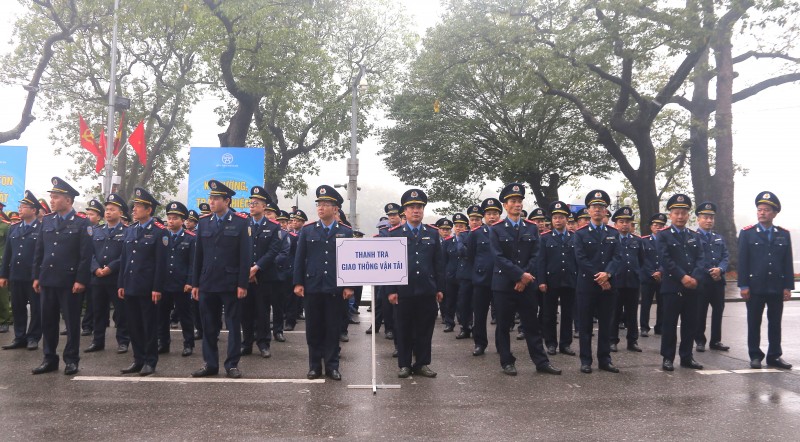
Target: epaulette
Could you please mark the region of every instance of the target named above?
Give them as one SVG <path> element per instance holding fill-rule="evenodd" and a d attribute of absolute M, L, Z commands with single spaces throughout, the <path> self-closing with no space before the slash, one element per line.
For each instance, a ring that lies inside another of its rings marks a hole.
<path fill-rule="evenodd" d="M 209 213 L 202 215 L 201 215 L 199 219 L 205 218 L 208 217 L 209 217 L 214 213 L 210 212 Z"/>
<path fill-rule="evenodd" d="M 788 230 L 782 227 L 778 226 L 773 226 L 776 228 L 781 231 L 788 232 Z"/>
<path fill-rule="evenodd" d="M 455 237 L 452 235 L 450 235 L 446 237 L 443 240 L 445 241 L 453 239 Z"/>
<path fill-rule="evenodd" d="M 154 219 L 153 224 L 157 227 L 163 229 L 165 229 L 165 226 L 159 222 L 155 220 Z"/>
<path fill-rule="evenodd" d="M 492 225 L 492 226 L 500 224 L 504 222 L 504 220 L 502 219 L 500 220 L 499 220 L 493 224 Z"/>
<path fill-rule="evenodd" d="M 692 233 L 697 233 L 697 231 L 687 228 L 686 229 L 686 230 Z"/>
<path fill-rule="evenodd" d="M 470 232 L 472 232 L 480 229 L 484 226 L 482 225 L 479 226 L 471 229 Z"/>
<path fill-rule="evenodd" d="M 389 231 L 392 231 L 397 229 L 401 227 L 404 224 L 399 224 L 399 225 L 389 228 L 388 232 Z"/>
<path fill-rule="evenodd" d="M 613 231 L 617 231 L 619 230 L 615 228 L 615 227 L 607 225 L 605 225 L 606 228 L 611 230 Z"/>
<path fill-rule="evenodd" d="M 743 232 L 745 230 L 749 230 L 757 226 L 755 224 L 753 225 L 746 226 L 742 228 Z"/>
<path fill-rule="evenodd" d="M 305 227 L 316 224 L 318 222 L 316 221 L 309 221 L 302 227 Z"/>
<path fill-rule="evenodd" d="M 533 220 L 525 219 L 522 220 L 530 224 L 536 224 Z"/>
<path fill-rule="evenodd" d="M 372 238 L 377 238 L 381 236 L 377 234 L 376 234 L 372 236 L 374 237 Z"/>
<path fill-rule="evenodd" d="M 542 232 L 540 232 L 540 235 L 544 235 L 552 232 L 552 230 L 546 230 Z"/>
<path fill-rule="evenodd" d="M 634 234 L 636 233 L 631 233 L 630 235 L 636 238 L 640 238 L 641 239 L 642 237 L 638 235 Z"/>
<path fill-rule="evenodd" d="M 249 217 L 247 214 L 240 212 L 233 212 L 235 215 L 241 218 L 246 219 Z"/>
<path fill-rule="evenodd" d="M 277 225 L 279 225 L 281 224 L 277 221 L 273 219 L 269 219 L 267 220 Z"/>
<path fill-rule="evenodd" d="M 12 223 L 8 220 L 0 218 L 0 222 L 7 223 L 5 224 L 10 224 Z"/>
<path fill-rule="evenodd" d="M 672 226 L 666 226 L 660 229 L 659 230 L 659 231 L 663 231 L 668 229 Z"/>
<path fill-rule="evenodd" d="M 430 227 L 436 230 L 439 230 L 439 228 L 433 224 L 426 224 L 427 227 Z"/>
<path fill-rule="evenodd" d="M 186 230 L 184 230 L 185 233 L 191 236 L 196 236 L 196 233 L 192 231 Z"/>
<path fill-rule="evenodd" d="M 23 223 L 22 222 L 22 220 L 18 221 L 10 223 L 13 226 L 19 224 Z M 4 220 L 4 222 L 8 222 L 6 221 Z"/>
<path fill-rule="evenodd" d="M 76 216 L 83 219 L 86 219 L 86 215 L 80 212 L 76 212 L 75 215 Z"/>
<path fill-rule="evenodd" d="M 589 227 L 590 225 L 591 224 L 587 224 L 577 229 L 576 231 L 585 229 Z"/>
<path fill-rule="evenodd" d="M 296 237 L 298 236 L 298 234 L 294 232 L 289 232 L 288 231 L 289 235 Z"/>

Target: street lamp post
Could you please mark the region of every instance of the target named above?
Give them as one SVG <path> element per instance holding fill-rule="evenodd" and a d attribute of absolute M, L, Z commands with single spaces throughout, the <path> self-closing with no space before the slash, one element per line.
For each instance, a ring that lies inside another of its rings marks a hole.
<path fill-rule="evenodd" d="M 357 130 L 358 108 L 358 93 L 360 89 L 363 90 L 368 86 L 364 77 L 366 69 L 362 64 L 352 84 L 351 128 L 351 146 L 350 157 L 347 161 L 347 174 L 349 178 L 347 189 L 348 198 L 350 202 L 349 211 L 349 219 L 353 226 L 354 230 L 358 230 L 359 223 L 356 212 L 358 187 L 357 184 L 357 178 L 359 170 L 359 164 L 357 154 Z"/>
<path fill-rule="evenodd" d="M 118 20 L 117 13 L 119 5 L 119 0 L 115 0 L 114 5 L 113 28 L 111 54 L 111 65 L 109 93 L 106 146 L 106 156 L 105 173 L 103 181 L 103 192 L 106 198 L 112 191 L 113 165 L 113 146 L 116 133 L 115 128 L 115 110 L 116 78 L 117 52 L 117 34 Z"/>

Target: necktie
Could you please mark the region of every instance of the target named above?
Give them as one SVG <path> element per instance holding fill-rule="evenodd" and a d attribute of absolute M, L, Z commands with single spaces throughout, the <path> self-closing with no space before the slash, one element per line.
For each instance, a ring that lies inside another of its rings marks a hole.
<path fill-rule="evenodd" d="M 325 236 L 328 237 L 330 233 L 330 227 L 326 227 L 324 228 Z"/>
<path fill-rule="evenodd" d="M 414 238 L 418 238 L 419 231 L 418 228 L 413 228 L 412 230 Z"/>
<path fill-rule="evenodd" d="M 706 242 L 710 244 L 711 242 L 711 234 L 707 232 L 708 233 L 705 233 Z"/>
<path fill-rule="evenodd" d="M 54 219 L 55 220 L 55 224 L 56 228 L 59 228 L 61 223 L 62 219 L 60 215 L 56 215 Z"/>
<path fill-rule="evenodd" d="M 622 237 L 622 241 L 621 242 L 623 246 L 626 246 L 627 245 L 628 237 L 626 236 L 624 237 Z"/>

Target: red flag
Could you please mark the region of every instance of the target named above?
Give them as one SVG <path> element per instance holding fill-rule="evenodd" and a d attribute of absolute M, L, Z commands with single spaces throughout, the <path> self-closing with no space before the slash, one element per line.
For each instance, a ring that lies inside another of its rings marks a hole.
<path fill-rule="evenodd" d="M 96 141 L 93 135 L 87 124 L 80 114 L 79 115 L 80 144 L 80 145 L 94 155 L 97 156 L 99 152 L 96 143 Z"/>
<path fill-rule="evenodd" d="M 100 140 L 100 145 L 98 150 L 96 168 L 95 167 L 96 173 L 100 173 L 105 166 L 105 158 L 106 140 L 105 136 L 104 129 L 101 129 L 99 140 Z"/>
<path fill-rule="evenodd" d="M 137 126 L 129 138 L 128 141 L 138 155 L 140 163 L 144 166 L 146 165 L 147 157 L 146 146 L 145 133 L 143 123 L 143 119 Z"/>
<path fill-rule="evenodd" d="M 120 152 L 120 143 L 122 134 L 122 130 L 123 122 L 125 117 L 125 113 L 123 111 L 119 122 L 119 126 L 114 139 L 114 143 L 113 154 L 115 158 Z"/>

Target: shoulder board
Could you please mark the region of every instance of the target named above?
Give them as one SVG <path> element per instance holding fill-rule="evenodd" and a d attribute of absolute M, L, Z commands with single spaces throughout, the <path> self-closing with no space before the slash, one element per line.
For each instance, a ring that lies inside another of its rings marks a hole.
<path fill-rule="evenodd" d="M 371 237 L 376 238 L 380 237 L 380 235 L 376 234 Z"/>
<path fill-rule="evenodd" d="M 8 220 L 0 218 L 0 222 L 7 224 L 11 224 L 12 223 Z"/>
<path fill-rule="evenodd" d="M 505 221 L 502 219 L 500 220 L 499 220 L 493 224 L 492 225 L 492 226 L 500 224 L 501 224 Z"/>
<path fill-rule="evenodd" d="M 303 227 L 311 226 L 312 225 L 316 224 L 316 221 L 308 221 Z"/>
<path fill-rule="evenodd" d="M 297 233 L 293 232 L 288 232 L 289 234 L 290 235 L 294 237 L 297 237 L 298 235 Z"/>
<path fill-rule="evenodd" d="M 634 233 L 631 233 L 630 235 L 635 238 L 637 238 L 641 239 L 642 237 Z"/>
<path fill-rule="evenodd" d="M 479 226 L 471 229 L 470 231 L 473 232 L 482 228 L 484 226 L 482 225 Z"/>
<path fill-rule="evenodd" d="M 82 213 L 78 212 L 76 212 L 75 215 L 76 216 L 80 218 L 86 219 L 86 215 Z"/>
<path fill-rule="evenodd" d="M 749 225 L 742 228 L 743 232 L 745 230 L 749 230 L 757 226 L 754 223 L 753 225 Z"/>
<path fill-rule="evenodd" d="M 788 230 L 782 227 L 778 226 L 773 226 L 775 227 L 779 230 L 785 232 L 789 232 Z"/>
<path fill-rule="evenodd" d="M 605 227 L 610 230 L 615 232 L 619 230 L 617 229 L 612 226 L 606 225 Z"/>
<path fill-rule="evenodd" d="M 687 228 L 685 229 L 691 233 L 697 233 L 697 231 L 696 230 L 692 230 L 692 229 Z"/>
<path fill-rule="evenodd" d="M 436 230 L 439 230 L 439 228 L 433 224 L 426 224 L 427 227 L 430 227 Z"/>
<path fill-rule="evenodd" d="M 540 232 L 540 235 L 543 235 L 548 234 L 552 232 L 552 230 L 546 230 L 542 232 Z"/>
<path fill-rule="evenodd" d="M 272 219 L 268 219 L 268 221 L 273 223 L 277 225 L 279 225 L 281 224 L 277 221 Z"/>
<path fill-rule="evenodd" d="M 522 220 L 529 224 L 536 224 L 533 220 L 525 219 Z"/>
<path fill-rule="evenodd" d="M 246 220 L 249 216 L 244 213 L 240 212 L 234 212 L 234 216 L 235 215 Z"/>
<path fill-rule="evenodd" d="M 184 228 L 184 232 L 188 235 L 192 236 L 196 236 L 196 233 L 192 231 L 186 230 Z"/>
<path fill-rule="evenodd" d="M 22 223 L 21 219 L 20 221 L 17 221 L 9 224 L 13 225 L 11 226 L 17 225 Z M 6 221 L 4 220 L 4 222 L 8 222 Z"/>
<path fill-rule="evenodd" d="M 153 223 L 155 226 L 161 229 L 166 229 L 164 225 L 159 222 L 154 220 Z"/>
<path fill-rule="evenodd" d="M 577 230 L 581 230 L 586 229 L 591 225 L 589 224 L 587 224 L 583 226 L 577 229 Z"/>
<path fill-rule="evenodd" d="M 208 217 L 210 217 L 213 213 L 210 212 L 210 213 L 205 214 L 200 216 L 200 219 Z"/>
<path fill-rule="evenodd" d="M 450 235 L 448 236 L 443 239 L 444 241 L 453 240 L 454 238 L 454 236 L 452 235 Z"/>
<path fill-rule="evenodd" d="M 660 229 L 658 230 L 661 231 L 662 231 L 670 229 L 671 226 L 666 226 Z"/>
<path fill-rule="evenodd" d="M 54 212 L 52 212 L 44 216 L 44 218 L 55 218 L 56 215 L 58 215 Z"/>
<path fill-rule="evenodd" d="M 393 231 L 401 227 L 404 224 L 399 224 L 399 225 L 389 228 L 388 231 Z"/>

